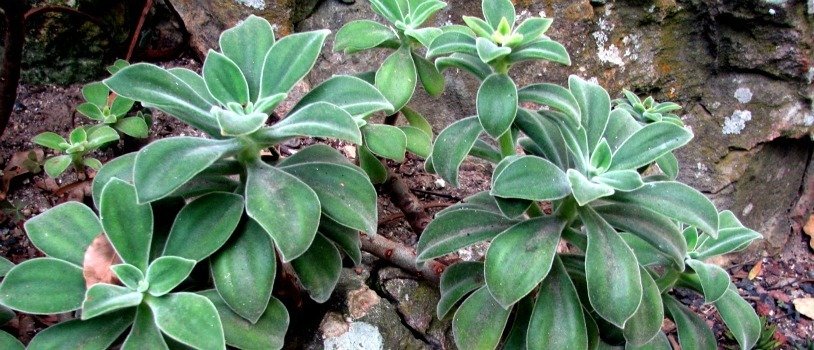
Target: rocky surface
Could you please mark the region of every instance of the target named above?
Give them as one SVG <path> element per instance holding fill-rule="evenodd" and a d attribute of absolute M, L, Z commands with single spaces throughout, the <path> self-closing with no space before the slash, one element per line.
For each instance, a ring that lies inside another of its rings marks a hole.
<path fill-rule="evenodd" d="M 812 107 L 814 72 L 812 46 L 814 40 L 814 14 L 810 1 L 734 1 L 706 0 L 610 1 L 604 2 L 552 0 L 548 1 L 517 0 L 519 17 L 543 15 L 556 20 L 547 35 L 567 46 L 573 62 L 571 68 L 545 63 L 526 64 L 512 71 L 520 85 L 542 82 L 566 83 L 569 73 L 595 79 L 616 96 L 624 88 L 662 100 L 676 101 L 684 107 L 682 117 L 696 135 L 695 140 L 678 154 L 683 170 L 680 179 L 710 195 L 722 208 L 735 210 L 745 223 L 763 233 L 767 238 L 750 252 L 766 249 L 769 254 L 778 254 L 793 235 L 789 213 L 800 194 L 806 167 L 811 157 L 814 114 Z M 432 99 L 419 92 L 413 107 L 429 116 L 437 130 L 460 118 L 473 114 L 477 86 L 466 74 L 449 72 L 446 90 L 442 98 Z M 370 71 L 385 58 L 386 52 L 365 53 L 349 56 L 329 51 L 332 45 L 329 38 L 328 48 L 310 78 L 312 85 L 333 75 Z M 329 28 L 335 31 L 348 21 L 376 17 L 363 0 L 351 5 L 325 0 L 296 30 Z M 461 15 L 480 15 L 479 1 L 449 0 L 449 7 L 436 15 L 434 26 L 460 22 Z"/>

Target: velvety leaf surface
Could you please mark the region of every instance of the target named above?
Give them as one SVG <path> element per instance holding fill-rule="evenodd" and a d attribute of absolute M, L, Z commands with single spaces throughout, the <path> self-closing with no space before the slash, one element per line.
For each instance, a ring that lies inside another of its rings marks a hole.
<path fill-rule="evenodd" d="M 256 101 L 259 93 L 263 65 L 266 55 L 275 42 L 275 38 L 272 26 L 268 21 L 260 17 L 251 15 L 236 26 L 223 32 L 218 40 L 222 52 L 238 66 L 247 83 L 250 101 Z"/>
<path fill-rule="evenodd" d="M 531 219 L 520 223 L 509 228 L 493 239 L 486 254 L 485 265 L 485 275 L 488 288 L 493 297 L 503 306 L 508 308 L 533 290 L 545 277 L 549 272 L 565 222 L 552 216 Z"/>
<path fill-rule="evenodd" d="M 105 163 L 103 167 L 97 172 L 92 183 L 92 196 L 94 204 L 98 207 L 101 200 L 101 193 L 103 188 L 111 179 L 116 178 L 132 183 L 133 179 L 133 166 L 135 162 L 136 152 L 132 152 L 118 157 Z"/>
<path fill-rule="evenodd" d="M 741 349 L 749 349 L 753 348 L 759 339 L 761 334 L 761 322 L 754 309 L 748 302 L 741 298 L 734 286 L 730 286 L 722 297 L 715 302 L 715 306 L 728 328 L 740 345 Z"/>
<path fill-rule="evenodd" d="M 462 210 L 452 211 L 438 217 L 429 224 L 420 238 L 417 247 L 419 262 L 445 255 L 478 242 L 489 239 L 502 232 L 518 222 L 507 218 L 501 214 L 481 210 L 463 209 Z"/>
<path fill-rule="evenodd" d="M 285 335 L 289 324 L 289 317 L 286 308 L 278 299 L 271 297 L 266 310 L 256 322 L 252 323 L 232 311 L 214 290 L 208 290 L 200 293 L 209 299 L 215 306 L 222 321 L 226 344 L 243 349 L 259 348 L 264 349 L 279 349 L 283 347 Z"/>
<path fill-rule="evenodd" d="M 85 292 L 85 284 L 82 274 L 82 269 L 68 262 L 52 258 L 36 258 L 23 262 L 11 269 L 0 284 L 0 303 L 11 308 L 22 312 L 34 314 L 56 314 L 75 310 L 81 307 Z"/>
<path fill-rule="evenodd" d="M 464 301 L 455 313 L 452 323 L 454 337 L 456 345 L 462 349 L 495 349 L 499 343 L 504 329 L 509 317 L 511 310 L 506 310 L 496 301 L 492 297 L 485 285 L 473 293 Z"/>
<path fill-rule="evenodd" d="M 580 106 L 571 91 L 558 85 L 554 84 L 543 83 L 530 85 L 524 87 L 518 91 L 518 97 L 520 102 L 531 102 L 553 108 L 563 113 L 573 120 L 575 124 L 580 122 L 581 116 Z"/>
<path fill-rule="evenodd" d="M 224 244 L 232 234 L 237 226 L 243 213 L 244 205 L 244 200 L 242 196 L 229 193 L 218 192 L 205 195 L 194 200 L 185 206 L 178 214 L 173 224 L 162 255 L 170 255 L 200 261 L 212 254 Z"/>
<path fill-rule="evenodd" d="M 436 97 L 443 93 L 445 83 L 443 75 L 439 71 L 433 63 L 422 57 L 412 52 L 412 57 L 415 64 L 418 77 L 427 93 L 431 96 Z"/>
<path fill-rule="evenodd" d="M 139 288 L 139 283 L 144 280 L 144 276 L 143 272 L 134 266 L 129 264 L 120 264 L 109 267 L 114 272 L 116 277 L 126 286 L 131 289 L 135 290 Z"/>
<path fill-rule="evenodd" d="M 697 315 L 688 308 L 670 296 L 665 296 L 663 299 L 664 305 L 669 313 L 671 318 L 677 326 L 679 339 L 682 349 L 689 350 L 713 350 L 717 349 L 717 343 L 714 335 L 704 320 Z"/>
<path fill-rule="evenodd" d="M 63 322 L 47 328 L 37 334 L 28 345 L 28 349 L 35 350 L 63 349 L 67 346 L 72 349 L 108 349 L 113 343 L 133 322 L 134 310 L 124 310 L 118 312 L 83 321 L 78 319 Z"/>
<path fill-rule="evenodd" d="M 580 109 L 582 118 L 582 124 L 586 130 L 588 138 L 588 149 L 593 149 L 604 134 L 609 119 L 611 103 L 609 94 L 600 86 L 584 80 L 576 76 L 571 76 L 569 79 L 569 88 L 576 99 Z"/>
<path fill-rule="evenodd" d="M 646 269 L 640 267 L 640 271 L 643 289 L 642 301 L 638 309 L 625 325 L 624 329 L 624 333 L 626 341 L 635 345 L 644 345 L 648 343 L 661 332 L 661 326 L 664 319 L 664 308 L 659 287 Z"/>
<path fill-rule="evenodd" d="M 100 212 L 101 222 L 109 240 L 123 261 L 135 266 L 143 271 L 147 269 L 153 230 L 153 213 L 150 204 L 138 204 L 136 190 L 133 186 L 119 179 L 113 179 L 105 187 L 101 195 Z"/>
<path fill-rule="evenodd" d="M 594 207 L 598 214 L 612 226 L 622 231 L 634 234 L 671 258 L 675 266 L 682 270 L 687 252 L 687 244 L 677 226 L 668 218 L 640 206 L 614 203 Z"/>
<path fill-rule="evenodd" d="M 393 159 L 398 162 L 404 161 L 407 144 L 407 136 L 402 130 L 395 126 L 380 124 L 368 124 L 361 128 L 365 144 L 371 152 L 385 158 Z"/>
<path fill-rule="evenodd" d="M 276 259 L 274 247 L 270 238 L 259 224 L 252 220 L 248 220 L 238 230 L 232 242 L 212 257 L 211 262 L 211 269 L 215 287 L 223 303 L 227 304 L 231 310 L 242 318 L 254 323 L 262 316 L 268 305 L 276 272 Z"/>
<path fill-rule="evenodd" d="M 151 309 L 145 304 L 138 306 L 133 326 L 130 331 L 122 346 L 122 350 L 160 350 L 169 349 L 159 329 L 154 320 L 154 316 Z"/>
<path fill-rule="evenodd" d="M 377 47 L 389 41 L 397 41 L 398 37 L 394 31 L 388 27 L 377 22 L 369 20 L 356 20 L 348 23 L 344 26 L 336 33 L 333 50 L 336 51 L 342 51 L 346 54 L 350 54 Z"/>
<path fill-rule="evenodd" d="M 249 90 L 247 82 L 239 68 L 231 59 L 222 54 L 210 49 L 206 57 L 202 70 L 202 74 L 207 86 L 208 90 L 215 99 L 222 105 L 232 102 L 238 103 L 244 106 L 249 100 Z"/>
<path fill-rule="evenodd" d="M 165 197 L 211 165 L 216 161 L 237 150 L 238 145 L 232 140 L 219 141 L 207 139 L 190 137 L 174 137 L 156 141 L 143 148 L 136 157 L 134 167 L 134 183 L 138 191 L 138 198 L 141 203 L 151 202 Z M 182 159 L 184 161 L 167 161 Z"/>
<path fill-rule="evenodd" d="M 708 236 L 704 236 L 700 238 L 698 244 L 693 253 L 696 259 L 700 260 L 737 251 L 744 248 L 755 239 L 763 238 L 761 234 L 742 225 L 732 212 L 727 210 L 719 213 L 719 230 L 718 237 L 714 239 Z"/>
<path fill-rule="evenodd" d="M 210 300 L 205 297 L 196 294 L 183 292 L 170 294 L 159 298 L 151 297 L 146 300 L 155 315 L 155 320 L 158 327 L 166 335 L 186 345 L 201 349 L 225 349 L 225 343 L 223 329 L 217 310 Z"/>
<path fill-rule="evenodd" d="M 422 158 L 428 158 L 432 149 L 432 137 L 420 129 L 410 126 L 400 126 L 399 129 L 406 135 L 406 149 L 412 153 Z"/>
<path fill-rule="evenodd" d="M 319 197 L 309 186 L 295 177 L 281 170 L 258 161 L 247 168 L 248 173 L 245 193 L 247 214 L 256 221 L 269 234 L 280 251 L 282 259 L 285 263 L 290 261 L 304 253 L 311 244 L 316 233 L 321 212 Z"/>
<path fill-rule="evenodd" d="M 323 236 L 318 234 L 315 238 L 313 243 L 307 251 L 299 257 L 291 262 L 292 266 L 300 280 L 307 290 L 312 299 L 319 303 L 323 303 L 329 299 L 334 288 L 339 279 L 342 267 L 341 257 L 336 247 Z"/>
<path fill-rule="evenodd" d="M 13 336 L 5 332 L 0 332 L 0 348 L 8 350 L 25 350 L 25 346 L 18 340 Z"/>
<path fill-rule="evenodd" d="M 691 132 L 684 128 L 668 122 L 658 122 L 649 124 L 632 135 L 622 143 L 613 155 L 613 161 L 610 170 L 634 169 L 651 163 L 675 149 L 685 145 L 692 139 L 693 135 Z"/>
<path fill-rule="evenodd" d="M 615 201 L 639 205 L 676 220 L 696 226 L 713 237 L 717 237 L 718 219 L 718 213 L 713 203 L 706 197 L 696 190 L 682 183 L 669 181 L 647 183 L 640 189 L 630 192 L 618 192 L 611 198 Z"/>
<path fill-rule="evenodd" d="M 278 142 L 294 137 L 319 137 L 334 138 L 358 144 L 362 144 L 362 135 L 352 116 L 340 108 L 327 102 L 317 102 L 308 105 L 298 110 L 270 128 L 262 131 L 266 137 Z"/>
<path fill-rule="evenodd" d="M 457 53 L 465 54 L 474 57 L 479 61 L 476 46 L 476 39 L 473 37 L 463 33 L 450 31 L 442 34 L 433 41 L 427 51 L 427 58 L 432 59 L 439 56 L 448 54 Z M 440 66 L 438 70 L 442 70 Z"/>
<path fill-rule="evenodd" d="M 724 296 L 731 282 L 727 271 L 717 265 L 705 263 L 694 259 L 687 259 L 686 262 L 696 273 L 701 284 L 706 303 L 711 303 L 715 302 Z"/>
<path fill-rule="evenodd" d="M 96 236 L 102 232 L 102 227 L 94 212 L 86 206 L 77 202 L 68 202 L 52 208 L 37 216 L 26 221 L 24 225 L 27 235 L 34 245 L 48 256 L 63 260 L 81 266 L 84 258 L 84 252 Z"/>
<path fill-rule="evenodd" d="M 485 19 L 493 29 L 498 27 L 498 25 L 504 17 L 508 21 L 510 28 L 514 26 L 516 16 L 513 3 L 509 0 L 486 0 L 482 2 L 482 11 Z"/>
<path fill-rule="evenodd" d="M 172 256 L 162 256 L 151 263 L 146 272 L 146 280 L 149 284 L 148 292 L 156 298 L 168 293 L 189 276 L 195 264 L 195 260 Z"/>
<path fill-rule="evenodd" d="M 494 138 L 498 138 L 508 130 L 513 122 L 517 113 L 518 94 L 516 86 L 514 82 L 508 75 L 502 74 L 493 74 L 486 79 L 480 86 L 477 97 L 477 106 L 478 118 L 485 131 Z"/>
<path fill-rule="evenodd" d="M 388 57 L 376 73 L 375 82 L 376 86 L 394 107 L 394 110 L 399 110 L 407 104 L 413 95 L 417 82 L 417 72 L 412 56 L 410 48 L 406 46 L 403 46 Z"/>
<path fill-rule="evenodd" d="M 597 199 L 612 195 L 615 191 L 613 187 L 601 183 L 597 183 L 590 180 L 581 173 L 573 169 L 568 169 L 567 174 L 569 184 L 573 195 L 579 205 L 583 206 Z"/>
<path fill-rule="evenodd" d="M 450 125 L 439 134 L 433 147 L 432 156 L 432 164 L 436 171 L 444 180 L 457 187 L 458 185 L 458 168 L 468 154 L 470 150 L 483 130 L 476 117 L 470 117 L 458 121 Z"/>
<path fill-rule="evenodd" d="M 560 199 L 572 193 L 565 173 L 552 163 L 542 158 L 534 156 L 521 156 L 519 157 L 505 160 L 497 166 L 503 171 L 495 171 L 490 194 L 500 197 L 542 201 Z"/>
<path fill-rule="evenodd" d="M 327 217 L 323 216 L 321 219 L 318 231 L 320 233 L 333 243 L 353 261 L 355 265 L 360 265 L 362 262 L 361 245 L 361 239 L 358 230 L 353 229 L 342 225 Z"/>
<path fill-rule="evenodd" d="M 528 349 L 588 349 L 588 336 L 583 312 L 577 292 L 559 258 L 555 258 L 550 272 L 542 284 L 530 319 L 526 345 Z"/>
<path fill-rule="evenodd" d="M 382 94 L 374 86 L 359 78 L 345 75 L 337 75 L 327 80 L 308 92 L 297 104 L 290 113 L 292 113 L 308 105 L 318 102 L 327 102 L 345 110 L 355 118 L 361 118 L 377 111 L 392 111 L 393 107 Z"/>
<path fill-rule="evenodd" d="M 140 304 L 144 295 L 128 288 L 114 285 L 100 283 L 94 285 L 87 290 L 84 301 L 82 305 L 82 312 L 81 319 L 86 320 L 121 309 L 136 306 Z"/>
<path fill-rule="evenodd" d="M 542 39 L 524 45 L 507 57 L 510 63 L 515 63 L 530 60 L 545 60 L 558 63 L 565 65 L 571 65 L 571 60 L 566 48 L 561 44 L 555 41 Z"/>
<path fill-rule="evenodd" d="M 436 314 L 439 319 L 444 319 L 454 307 L 470 293 L 484 286 L 485 281 L 483 273 L 485 265 L 481 262 L 459 262 L 447 268 L 442 275 L 440 281 L 440 288 L 441 296 L 436 308 Z"/>
<path fill-rule="evenodd" d="M 440 57 L 435 60 L 435 67 L 441 72 L 451 68 L 460 69 L 469 73 L 481 80 L 485 80 L 492 72 L 490 66 L 482 62 L 479 57 L 468 54 L 458 53 L 453 53 L 452 55 L 445 57 Z"/>
<path fill-rule="evenodd" d="M 357 151 L 359 159 L 359 165 L 367 175 L 373 184 L 382 184 L 387 180 L 388 176 L 387 170 L 378 158 L 365 146 L 358 146 Z"/>
<path fill-rule="evenodd" d="M 588 238 L 588 243 L 585 260 L 585 269 L 590 303 L 600 316 L 618 327 L 623 328 L 628 319 L 637 311 L 642 299 L 642 283 L 637 260 L 633 252 L 617 232 L 601 217 L 592 209 L 588 207 L 581 207 L 578 214 L 585 225 Z"/>
<path fill-rule="evenodd" d="M 281 39 L 273 45 L 266 57 L 263 67 L 259 97 L 265 97 L 280 93 L 286 93 L 312 69 L 320 53 L 325 40 L 330 32 L 326 30 L 314 31 L 291 34 Z"/>

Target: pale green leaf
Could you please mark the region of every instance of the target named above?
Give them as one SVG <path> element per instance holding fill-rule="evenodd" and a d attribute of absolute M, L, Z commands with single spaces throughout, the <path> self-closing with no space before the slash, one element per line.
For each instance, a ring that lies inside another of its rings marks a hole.
<path fill-rule="evenodd" d="M 163 255 L 170 255 L 200 261 L 204 259 L 219 249 L 229 238 L 236 229 L 243 213 L 244 205 L 244 200 L 242 196 L 235 194 L 220 192 L 215 192 L 197 198 L 185 206 L 177 215 L 171 229 L 164 248 Z"/>
<path fill-rule="evenodd" d="M 502 74 L 493 74 L 486 79 L 481 85 L 478 91 L 477 100 L 477 109 L 479 121 L 487 133 L 494 138 L 499 137 L 508 131 L 514 120 L 517 113 L 518 105 L 518 94 L 515 83 L 508 75 Z"/>
<path fill-rule="evenodd" d="M 83 265 L 85 251 L 96 236 L 102 233 L 102 227 L 94 212 L 86 206 L 77 202 L 68 202 L 52 208 L 26 221 L 24 225 L 28 237 L 37 249 L 43 252 L 48 256 L 69 262 L 79 266 Z"/>

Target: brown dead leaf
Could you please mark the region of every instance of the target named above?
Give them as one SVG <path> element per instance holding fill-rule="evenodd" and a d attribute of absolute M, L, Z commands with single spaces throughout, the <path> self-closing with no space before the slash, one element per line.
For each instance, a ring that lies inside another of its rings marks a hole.
<path fill-rule="evenodd" d="M 36 173 L 42 170 L 39 164 L 43 164 L 44 154 L 42 149 L 36 148 L 34 149 L 17 152 L 14 154 L 6 165 L 3 171 L 2 182 L 0 185 L 0 199 L 4 199 L 9 189 L 12 180 L 19 176 L 31 173 Z"/>
<path fill-rule="evenodd" d="M 763 266 L 763 260 L 759 260 L 753 267 L 750 271 L 748 275 L 748 279 L 750 280 L 754 280 L 754 279 L 762 274 Z"/>
<path fill-rule="evenodd" d="M 83 274 L 88 288 L 93 285 L 98 283 L 119 284 L 119 281 L 110 268 L 111 266 L 122 263 L 120 258 L 104 233 L 101 233 L 95 238 L 85 252 L 83 264 Z"/>
<path fill-rule="evenodd" d="M 808 220 L 803 229 L 804 232 L 811 237 L 810 240 L 810 245 L 813 250 L 814 248 L 814 215 L 810 215 L 812 216 L 809 216 Z"/>
<path fill-rule="evenodd" d="M 814 319 L 814 298 L 800 298 L 793 301 L 795 308 L 798 312 L 811 319 Z"/>

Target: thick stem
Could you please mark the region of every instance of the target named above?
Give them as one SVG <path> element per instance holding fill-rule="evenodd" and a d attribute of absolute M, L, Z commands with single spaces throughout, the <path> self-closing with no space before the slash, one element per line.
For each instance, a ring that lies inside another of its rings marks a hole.
<path fill-rule="evenodd" d="M 380 235 L 370 235 L 362 234 L 361 241 L 363 250 L 368 252 L 379 258 L 389 262 L 402 269 L 408 271 L 428 280 L 438 285 L 442 273 L 447 268 L 446 264 L 433 260 L 428 261 L 422 264 L 416 264 L 417 253 L 414 248 L 406 246 L 400 243 L 392 241 Z"/>
<path fill-rule="evenodd" d="M 404 214 L 406 220 L 413 231 L 420 237 L 424 230 L 431 220 L 430 214 L 428 215 L 419 199 L 411 192 L 409 187 L 405 181 L 388 167 L 386 167 L 388 174 L 388 179 L 383 186 L 390 195 L 392 203 Z"/>
<path fill-rule="evenodd" d="M 4 133 L 12 113 L 17 96 L 17 90 L 19 82 L 23 48 L 25 40 L 25 14 L 29 7 L 24 0 L 5 0 L 0 3 L 0 7 L 3 11 L 5 19 L 6 29 L 4 44 L 4 49 L 2 70 L 0 73 L 0 137 Z"/>

